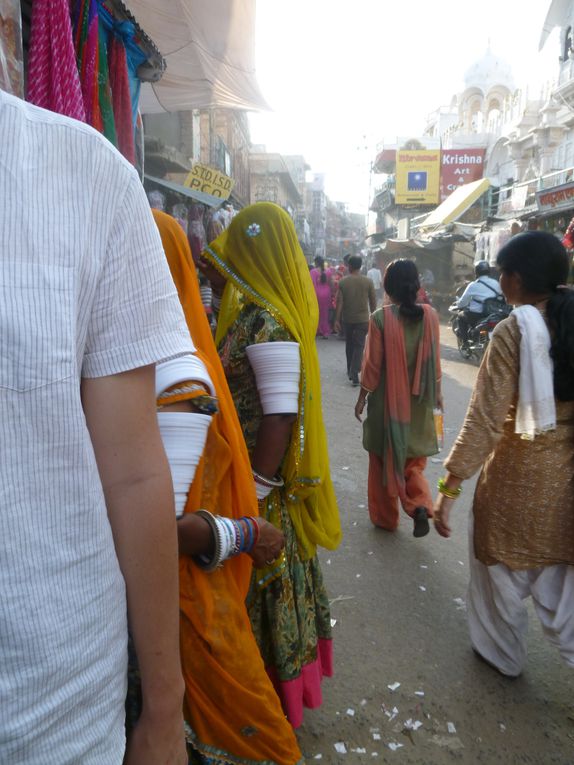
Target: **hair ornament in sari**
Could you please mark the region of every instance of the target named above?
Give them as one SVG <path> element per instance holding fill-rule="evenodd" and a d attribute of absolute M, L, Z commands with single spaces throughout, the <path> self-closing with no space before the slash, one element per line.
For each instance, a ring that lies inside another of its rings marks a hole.
<path fill-rule="evenodd" d="M 259 235 L 261 231 L 261 228 L 259 224 L 255 223 L 251 223 L 247 228 L 246 231 L 247 235 L 253 238 Z"/>

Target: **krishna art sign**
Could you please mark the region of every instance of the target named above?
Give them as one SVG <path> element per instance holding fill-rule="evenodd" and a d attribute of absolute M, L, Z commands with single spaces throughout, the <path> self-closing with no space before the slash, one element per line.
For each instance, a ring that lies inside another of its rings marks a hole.
<path fill-rule="evenodd" d="M 485 149 L 443 149 L 441 153 L 440 197 L 442 203 L 448 196 L 461 186 L 483 178 Z"/>

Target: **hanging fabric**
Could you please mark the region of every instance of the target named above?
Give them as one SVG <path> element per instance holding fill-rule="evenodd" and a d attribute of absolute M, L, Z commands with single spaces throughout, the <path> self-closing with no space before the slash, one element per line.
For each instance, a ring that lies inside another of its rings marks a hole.
<path fill-rule="evenodd" d="M 102 123 L 102 132 L 116 147 L 121 148 L 119 145 L 117 128 L 115 118 L 115 110 L 113 104 L 113 99 L 112 86 L 110 77 L 111 73 L 108 65 L 109 45 L 108 36 L 105 28 L 100 19 L 99 24 L 98 67 L 97 77 L 98 81 L 98 93 L 99 107 Z"/>
<path fill-rule="evenodd" d="M 28 89 L 27 98 L 33 104 L 82 121 L 86 121 L 86 114 L 74 48 L 70 18 L 68 0 L 35 0 L 32 5 L 31 36 L 29 55 Z"/>
<path fill-rule="evenodd" d="M 98 10 L 97 0 L 76 0 L 74 12 L 74 36 L 77 64 L 79 71 L 87 122 L 101 132 L 103 128 L 99 105 L 98 70 L 98 53 L 99 43 Z"/>

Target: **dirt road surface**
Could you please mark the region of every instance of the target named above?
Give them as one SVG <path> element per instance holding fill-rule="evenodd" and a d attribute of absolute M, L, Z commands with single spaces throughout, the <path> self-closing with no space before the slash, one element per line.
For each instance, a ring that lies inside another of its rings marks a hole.
<path fill-rule="evenodd" d="M 412 522 L 405 515 L 394 535 L 372 527 L 366 510 L 367 456 L 361 446 L 361 428 L 352 414 L 358 391 L 347 381 L 343 342 L 332 339 L 318 342 L 322 372 L 324 413 L 329 438 L 332 473 L 340 507 L 344 538 L 338 551 L 319 553 L 331 601 L 335 652 L 335 677 L 323 681 L 324 703 L 319 710 L 307 710 L 299 738 L 307 763 L 359 763 L 376 762 L 430 765 L 453 763 L 495 765 L 574 765 L 574 672 L 562 663 L 556 650 L 545 641 L 537 619 L 530 612 L 529 661 L 520 679 L 505 679 L 476 659 L 468 642 L 465 607 L 468 576 L 467 525 L 473 486 L 468 482 L 453 516 L 453 538 L 444 541 L 433 530 L 425 539 L 412 538 Z M 444 328 L 442 349 L 446 416 L 446 453 L 461 426 L 477 369 L 459 358 L 450 330 Z M 442 471 L 440 461 L 429 461 L 428 476 L 433 487 Z"/>

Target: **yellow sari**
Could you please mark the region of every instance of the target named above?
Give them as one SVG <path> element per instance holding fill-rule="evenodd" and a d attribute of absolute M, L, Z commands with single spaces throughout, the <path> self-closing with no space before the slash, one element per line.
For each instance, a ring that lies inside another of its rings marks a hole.
<path fill-rule="evenodd" d="M 214 765 L 293 765 L 302 759 L 294 734 L 283 713 L 280 703 L 265 669 L 252 631 L 244 602 L 251 574 L 251 560 L 244 554 L 228 561 L 213 573 L 206 574 L 187 557 L 180 557 L 180 637 L 182 665 L 186 688 L 184 713 L 191 730 L 190 737 L 195 749 Z M 199 286 L 185 232 L 172 217 L 158 211 L 153 212 L 197 354 L 204 361 L 216 389 L 219 411 L 212 420 L 205 451 L 188 496 L 185 512 L 193 512 L 201 507 L 218 514 L 233 517 L 258 514 L 253 480 L 247 451 L 235 410 L 200 298 Z"/>
<path fill-rule="evenodd" d="M 249 206 L 236 215 L 231 224 L 207 249 L 204 255 L 228 280 L 223 299 L 217 329 L 217 343 L 223 338 L 239 314 L 242 300 L 252 302 L 267 310 L 289 333 L 295 342 L 299 343 L 301 356 L 301 374 L 298 417 L 293 427 L 291 443 L 281 468 L 281 474 L 285 481 L 287 506 L 296 534 L 302 559 L 311 559 L 316 553 L 317 545 L 334 550 L 341 541 L 341 529 L 337 503 L 330 475 L 327 441 L 322 417 L 320 375 L 315 340 L 318 318 L 318 304 L 306 261 L 299 244 L 293 223 L 288 214 L 275 204 L 262 202 Z"/>

